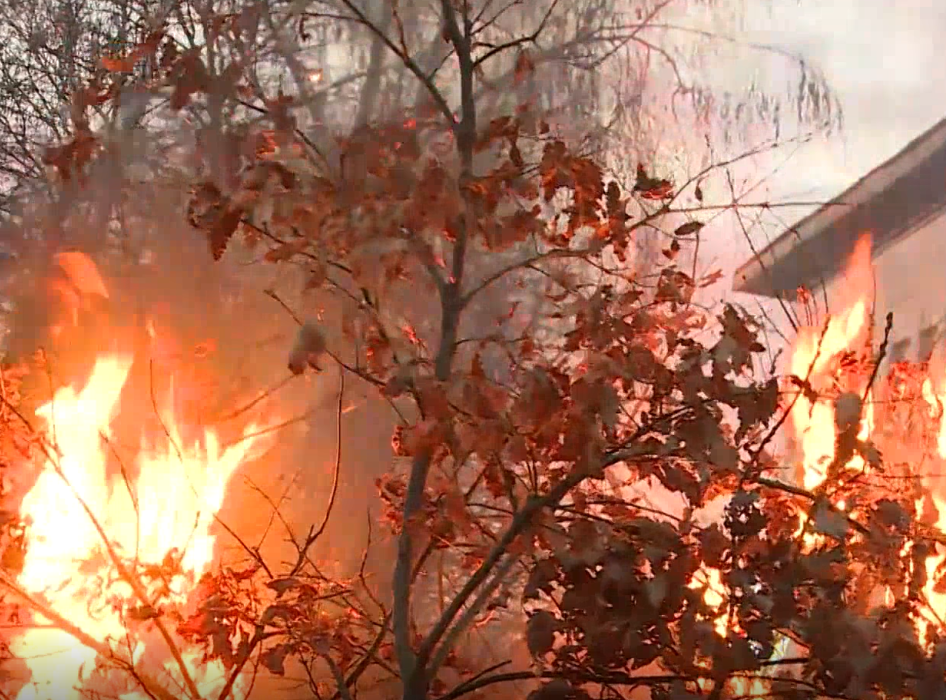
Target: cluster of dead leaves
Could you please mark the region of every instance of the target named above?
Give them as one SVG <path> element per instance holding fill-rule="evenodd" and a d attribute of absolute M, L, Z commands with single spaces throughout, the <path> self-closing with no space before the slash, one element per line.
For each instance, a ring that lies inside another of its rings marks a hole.
<path fill-rule="evenodd" d="M 328 602 L 344 596 L 345 586 L 306 574 L 273 578 L 263 577 L 259 566 L 240 570 L 225 569 L 215 574 L 205 574 L 192 597 L 192 610 L 188 616 L 178 616 L 177 632 L 182 638 L 203 648 L 205 661 L 218 658 L 229 671 L 238 671 L 256 653 L 263 668 L 276 676 L 286 675 L 286 665 L 291 658 L 314 658 L 330 654 L 342 669 L 348 669 L 359 656 L 358 650 L 369 636 L 368 623 L 360 619 L 350 607 L 342 606 L 349 614 L 341 614 L 327 606 Z"/>

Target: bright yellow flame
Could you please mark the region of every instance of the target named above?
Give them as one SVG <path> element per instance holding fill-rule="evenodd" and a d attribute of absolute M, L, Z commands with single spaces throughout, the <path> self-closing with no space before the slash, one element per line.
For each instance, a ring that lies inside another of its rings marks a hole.
<path fill-rule="evenodd" d="M 923 612 L 923 618 L 918 621 L 917 628 L 921 643 L 928 644 L 931 625 L 941 626 L 946 619 L 946 594 L 935 591 L 935 572 L 946 560 L 946 553 L 929 555 L 925 561 L 927 580 L 924 589 L 924 597 L 929 609 Z M 946 422 L 943 409 L 946 404 L 946 388 L 938 388 L 930 378 L 925 378 L 922 387 L 922 394 L 929 406 L 931 418 L 938 421 L 936 441 L 938 456 L 942 459 L 946 459 Z M 930 498 L 939 515 L 934 527 L 941 532 L 946 532 L 946 502 L 931 492 Z M 924 508 L 923 500 L 916 503 L 918 515 L 922 515 Z"/>
<path fill-rule="evenodd" d="M 243 441 L 223 448 L 217 435 L 207 430 L 202 444 L 184 445 L 177 425 L 171 420 L 166 438 L 158 444 L 144 439 L 132 473 L 111 474 L 107 468 L 114 461 L 109 429 L 132 364 L 131 356 L 107 355 L 99 359 L 81 392 L 69 387 L 59 390 L 51 401 L 36 411 L 47 422 L 55 453 L 22 503 L 21 515 L 29 522 L 25 562 L 17 583 L 98 643 L 132 655 L 136 662 L 154 658 L 153 676 L 162 669 L 181 678 L 161 638 L 138 639 L 129 650 L 128 612 L 145 607 L 111 558 L 116 554 L 126 569 L 136 570 L 146 590 L 147 605 L 159 611 L 164 606 L 184 603 L 201 575 L 213 562 L 214 538 L 210 530 L 230 479 L 254 447 L 256 427 L 248 427 Z M 69 700 L 80 697 L 80 689 L 93 672 L 97 653 L 63 631 L 49 626 L 31 629 L 12 641 L 12 652 L 26 660 L 33 678 L 18 696 L 18 700 Z M 202 664 L 195 650 L 181 650 L 203 697 L 212 697 L 224 683 L 225 669 L 219 664 Z M 162 566 L 165 574 L 150 581 L 139 574 L 144 566 Z M 123 700 L 148 697 L 142 692 L 120 694 Z M 175 572 L 166 564 L 180 562 Z M 107 533 L 111 554 L 101 533 Z"/>
<path fill-rule="evenodd" d="M 714 620 L 714 627 L 717 633 L 723 637 L 727 636 L 728 618 L 725 608 L 726 597 L 725 588 L 722 582 L 721 573 L 718 569 L 704 565 L 703 564 L 688 584 L 691 589 L 704 588 L 703 601 L 717 616 Z"/>
<path fill-rule="evenodd" d="M 808 378 L 815 390 L 824 389 L 823 374 L 840 353 L 853 346 L 866 330 L 868 323 L 867 302 L 861 299 L 839 316 L 830 320 L 826 329 L 807 328 L 800 331 L 798 340 L 791 357 L 791 373 L 800 378 Z M 791 420 L 801 459 L 801 479 L 803 487 L 810 490 L 818 487 L 825 479 L 825 470 L 835 456 L 835 406 L 829 401 L 811 402 L 802 394 L 794 404 L 791 414 Z M 872 408 L 869 413 L 872 422 Z"/>
<path fill-rule="evenodd" d="M 687 585 L 693 589 L 703 589 L 703 600 L 707 607 L 711 609 L 716 616 L 713 621 L 715 631 L 721 637 L 727 637 L 730 626 L 730 620 L 727 609 L 728 599 L 721 572 L 715 568 L 702 565 Z M 741 676 L 733 676 L 726 680 L 726 688 L 730 697 L 768 697 L 770 693 L 769 683 L 764 678 L 752 678 Z M 712 689 L 713 681 L 707 678 L 697 682 L 702 691 L 708 692 Z"/>
<path fill-rule="evenodd" d="M 832 391 L 861 391 L 863 387 L 840 387 L 836 386 L 836 363 L 843 353 L 862 344 L 869 330 L 870 318 L 868 301 L 872 282 L 870 237 L 864 236 L 858 241 L 844 276 L 852 288 L 846 290 L 849 302 L 841 313 L 828 319 L 827 326 L 801 328 L 790 357 L 790 371 L 795 376 L 808 381 L 815 394 L 821 396 Z M 836 458 L 836 404 L 828 398 L 812 401 L 802 391 L 792 406 L 790 420 L 798 456 L 798 479 L 805 490 L 815 490 L 825 482 L 828 467 Z M 873 393 L 868 393 L 861 410 L 858 438 L 864 442 L 869 438 L 874 426 Z M 854 455 L 843 468 L 857 472 L 868 471 L 868 465 L 860 455 Z M 810 547 L 823 539 L 815 533 L 805 533 L 804 542 Z M 841 499 L 833 505 L 842 510 L 846 509 L 846 503 Z M 803 517 L 799 527 L 799 535 L 805 530 L 807 520 Z"/>
<path fill-rule="evenodd" d="M 852 289 L 847 290 L 850 302 L 841 314 L 831 319 L 823 337 L 821 328 L 807 328 L 800 334 L 791 358 L 791 372 L 800 377 L 810 376 L 812 388 L 819 393 L 832 388 L 843 391 L 859 391 L 864 387 L 843 387 L 831 386 L 835 379 L 831 364 L 846 350 L 858 348 L 868 328 L 868 301 L 870 289 L 871 271 L 869 240 L 864 239 L 859 245 L 849 266 L 848 278 L 853 280 Z M 819 401 L 813 404 L 804 396 L 800 396 L 793 408 L 791 418 L 795 440 L 800 452 L 801 484 L 808 490 L 819 487 L 826 477 L 825 468 L 835 457 L 835 405 L 829 401 Z M 928 646 L 933 626 L 940 627 L 946 618 L 946 594 L 935 592 L 934 572 L 946 559 L 946 554 L 932 554 L 925 559 L 927 582 L 924 588 L 925 609 L 919 612 L 914 621 L 921 645 Z M 941 458 L 946 459 L 946 423 L 943 419 L 946 391 L 937 388 L 936 383 L 927 378 L 922 385 L 922 394 L 930 408 L 930 417 L 938 422 L 937 449 Z M 864 406 L 858 438 L 868 440 L 874 427 L 874 405 L 869 394 Z M 934 528 L 946 533 L 946 502 L 930 493 L 931 499 L 939 514 Z M 856 455 L 845 467 L 857 471 L 867 468 L 862 458 Z M 896 599 L 896 592 L 887 588 L 883 592 L 886 605 L 892 605 Z M 900 553 L 903 558 L 909 557 L 914 543 L 908 542 Z M 804 541 L 809 547 L 820 540 L 816 535 L 807 534 Z M 916 505 L 918 513 L 923 514 L 924 502 L 921 498 Z M 844 510 L 844 501 L 838 501 L 835 506 Z"/>

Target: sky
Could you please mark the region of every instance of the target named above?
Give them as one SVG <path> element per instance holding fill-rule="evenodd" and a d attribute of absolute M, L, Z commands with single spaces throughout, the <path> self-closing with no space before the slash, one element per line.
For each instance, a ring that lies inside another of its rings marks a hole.
<path fill-rule="evenodd" d="M 821 68 L 841 100 L 845 113 L 846 128 L 843 137 L 806 153 L 805 158 L 828 166 L 819 174 L 817 186 L 836 190 L 847 185 L 900 150 L 907 142 L 946 116 L 946 92 L 942 88 L 946 74 L 944 55 L 946 36 L 946 3 L 933 0 L 832 0 L 782 0 L 777 3 L 769 22 L 760 15 L 757 28 L 749 27 L 748 35 L 764 42 L 782 46 L 802 56 Z"/>
<path fill-rule="evenodd" d="M 747 41 L 773 45 L 795 53 L 821 69 L 840 100 L 845 116 L 843 133 L 828 139 L 819 139 L 798 149 L 769 180 L 766 198 L 772 201 L 806 200 L 823 201 L 834 196 L 903 148 L 907 143 L 946 116 L 946 0 L 771 0 L 769 9 L 759 2 L 751 12 L 741 36 Z M 718 232 L 715 249 L 728 273 L 751 254 L 741 232 L 731 230 Z M 807 211 L 793 210 L 786 223 L 792 223 Z M 788 73 L 765 76 L 774 81 L 790 79 Z M 772 228 L 759 238 L 776 235 L 779 231 Z M 787 151 L 779 156 L 780 161 L 790 156 Z"/>

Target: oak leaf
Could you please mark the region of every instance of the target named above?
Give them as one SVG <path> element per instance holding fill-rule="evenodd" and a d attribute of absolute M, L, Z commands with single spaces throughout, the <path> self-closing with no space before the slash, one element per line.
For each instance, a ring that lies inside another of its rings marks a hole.
<path fill-rule="evenodd" d="M 673 186 L 670 180 L 651 177 L 642 164 L 638 164 L 637 169 L 637 178 L 634 186 L 633 191 L 640 194 L 641 198 L 651 200 L 661 200 L 669 198 L 673 196 Z"/>
<path fill-rule="evenodd" d="M 676 236 L 682 237 L 691 235 L 701 230 L 705 225 L 705 223 L 697 221 L 691 221 L 681 225 L 675 229 L 674 234 Z"/>
<path fill-rule="evenodd" d="M 537 610 L 530 615 L 527 625 L 526 641 L 529 652 L 535 657 L 539 657 L 552 650 L 554 646 L 557 621 L 551 613 L 545 610 Z"/>
<path fill-rule="evenodd" d="M 279 644 L 264 651 L 261 655 L 261 664 L 271 673 L 278 676 L 285 676 L 285 662 L 292 650 L 291 646 L 287 644 Z"/>

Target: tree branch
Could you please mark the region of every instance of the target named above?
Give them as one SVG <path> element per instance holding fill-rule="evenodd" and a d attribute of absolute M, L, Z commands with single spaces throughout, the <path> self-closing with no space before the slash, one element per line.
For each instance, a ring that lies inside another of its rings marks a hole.
<path fill-rule="evenodd" d="M 36 613 L 46 618 L 57 628 L 70 635 L 83 645 L 95 651 L 105 659 L 111 659 L 134 668 L 134 664 L 129 660 L 116 659 L 112 650 L 106 645 L 102 644 L 47 606 L 38 601 L 4 573 L 0 571 L 0 584 L 14 594 Z M 135 677 L 148 693 L 162 700 L 173 700 L 173 695 L 153 679 L 135 670 Z"/>
<path fill-rule="evenodd" d="M 352 700 L 352 695 L 345 681 L 344 675 L 336 662 L 327 653 L 322 657 L 326 662 L 335 681 L 339 695 L 342 700 Z"/>
<path fill-rule="evenodd" d="M 90 506 L 67 477 L 53 453 L 43 446 L 42 450 L 45 457 L 69 490 L 89 520 L 101 540 L 109 559 L 119 575 L 129 586 L 142 606 L 153 607 L 152 602 L 136 574 L 129 570 L 119 555 L 99 519 L 93 512 Z M 158 616 L 153 619 L 153 623 L 161 636 L 181 674 L 185 687 L 193 700 L 200 700 L 200 693 L 177 644 L 163 620 Z"/>
<path fill-rule="evenodd" d="M 300 549 L 297 560 L 289 574 L 289 578 L 297 575 L 304 565 L 307 558 L 309 550 L 321 536 L 325 532 L 335 505 L 339 485 L 342 450 L 342 420 L 345 389 L 345 370 L 339 367 L 339 385 L 336 412 L 336 445 L 332 485 L 326 510 L 318 527 L 311 529 Z"/>
<path fill-rule="evenodd" d="M 543 31 L 552 13 L 558 4 L 559 0 L 553 0 L 536 29 L 528 35 L 524 36 L 496 45 L 489 46 L 487 51 L 482 55 L 476 58 L 474 62 L 475 67 L 479 67 L 491 58 L 496 56 L 508 50 L 527 44 L 535 43 Z"/>
<path fill-rule="evenodd" d="M 427 450 L 418 453 L 413 461 L 403 508 L 402 531 L 398 540 L 398 552 L 394 575 L 394 601 L 392 619 L 398 662 L 407 696 L 426 687 L 425 661 L 421 662 L 412 650 L 410 635 L 410 608 L 413 555 L 412 529 L 413 521 L 423 504 L 423 497 L 432 456 Z M 441 0 L 442 21 L 457 54 L 461 77 L 461 112 L 459 124 L 454 124 L 452 113 L 446 108 L 454 131 L 461 162 L 461 187 L 471 175 L 474 143 L 476 136 L 476 115 L 473 90 L 474 67 L 471 55 L 469 33 L 462 31 L 451 0 Z M 448 381 L 454 353 L 462 308 L 459 302 L 459 292 L 464 270 L 466 248 L 472 225 L 467 207 L 453 252 L 452 275 L 441 296 L 441 320 L 440 343 L 435 361 L 435 376 L 440 382 Z M 419 67 L 412 61 L 404 64 L 427 84 L 430 80 L 421 74 Z M 443 99 L 434 88 L 435 99 Z M 464 26 L 469 29 L 468 19 L 464 17 Z M 400 52 L 387 40 L 393 51 Z M 342 0 L 349 6 L 350 0 Z"/>
<path fill-rule="evenodd" d="M 412 520 L 423 505 L 423 498 L 431 457 L 429 452 L 423 451 L 417 454 L 413 460 L 403 508 L 402 528 L 398 541 L 398 549 L 393 580 L 393 599 L 392 622 L 395 650 L 401 675 L 405 684 L 414 676 L 417 665 L 417 658 L 412 648 L 410 630 L 411 575 L 412 568 L 413 551 L 411 531 L 413 524 Z"/>
<path fill-rule="evenodd" d="M 345 370 L 339 367 L 339 385 L 336 415 L 336 446 L 333 479 L 328 505 L 319 526 L 311 529 L 304 542 L 298 546 L 298 558 L 286 578 L 291 578 L 297 575 L 308 560 L 308 553 L 312 546 L 325 531 L 334 507 L 338 489 L 341 461 L 342 431 L 341 427 L 345 384 Z M 235 685 L 243 669 L 255 650 L 265 640 L 265 625 L 257 621 L 253 636 L 234 665 L 228 676 L 225 684 L 219 695 L 219 700 L 227 700 Z"/>
<path fill-rule="evenodd" d="M 605 673 L 549 670 L 529 671 L 514 671 L 483 676 L 462 683 L 446 694 L 439 697 L 438 700 L 453 700 L 490 686 L 505 683 L 541 679 L 557 679 L 562 678 L 583 683 L 634 686 L 656 686 L 665 685 L 678 681 L 694 680 L 690 677 L 675 675 L 633 676 L 622 673 Z"/>
<path fill-rule="evenodd" d="M 382 30 L 369 20 L 365 14 L 350 0 L 341 0 L 345 7 L 354 15 L 358 22 L 371 30 L 402 62 L 408 69 L 425 87 L 437 106 L 452 128 L 454 124 L 453 113 L 442 94 L 432 81 L 410 56 L 406 55 Z"/>
<path fill-rule="evenodd" d="M 505 580 L 507 575 L 518 560 L 516 556 L 507 556 L 505 560 L 497 567 L 491 580 L 483 588 L 446 635 L 443 642 L 440 646 L 429 665 L 428 672 L 431 677 L 435 677 L 440 667 L 445 661 L 460 635 L 470 626 L 480 611 L 489 601 L 495 591 Z"/>
<path fill-rule="evenodd" d="M 569 492 L 591 475 L 592 470 L 587 471 L 575 470 L 564 478 L 543 496 L 532 495 L 514 516 L 509 526 L 478 568 L 470 577 L 445 610 L 421 644 L 417 656 L 419 665 L 423 665 L 430 656 L 434 648 L 446 632 L 459 612 L 477 589 L 483 584 L 499 561 L 504 557 L 509 547 L 531 523 L 533 517 L 545 508 L 557 505 Z M 634 444 L 629 447 L 614 452 L 604 458 L 598 466 L 598 471 L 623 461 L 627 461 L 646 454 L 646 450 L 639 444 Z M 645 433 L 645 428 L 641 428 L 632 440 Z M 652 426 L 647 426 L 646 431 L 652 430 Z M 666 420 L 670 416 L 665 416 L 660 420 Z"/>
<path fill-rule="evenodd" d="M 452 0 L 441 0 L 442 18 L 446 33 L 454 47 L 456 53 L 460 75 L 461 106 L 459 122 L 456 129 L 456 140 L 461 162 L 460 184 L 462 188 L 472 175 L 473 150 L 476 139 L 476 107 L 474 99 L 474 90 L 475 64 L 472 58 L 470 32 L 462 30 Z M 451 283 L 459 291 L 462 280 L 467 245 L 472 226 L 468 206 L 463 213 L 465 220 L 458 234 L 453 254 Z M 464 17 L 464 24 L 468 31 L 469 25 L 468 18 Z"/>

